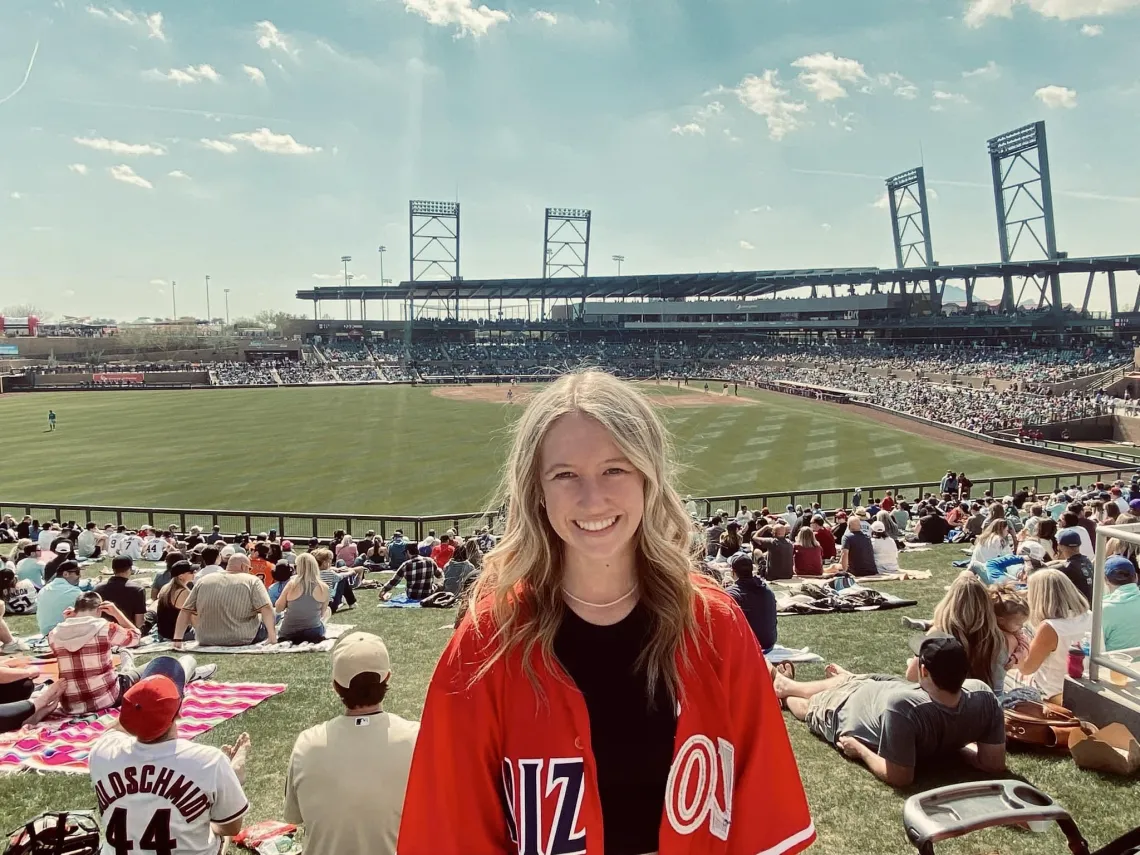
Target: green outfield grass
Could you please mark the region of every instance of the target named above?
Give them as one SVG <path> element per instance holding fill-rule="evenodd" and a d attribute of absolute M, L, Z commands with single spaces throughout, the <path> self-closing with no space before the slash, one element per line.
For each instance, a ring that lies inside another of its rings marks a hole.
<path fill-rule="evenodd" d="M 483 510 L 493 489 L 511 424 L 522 408 L 501 403 L 438 398 L 428 387 L 343 387 L 23 394 L 0 397 L 0 432 L 10 452 L 3 470 L 2 501 L 375 514 L 442 514 Z M 740 391 L 756 404 L 736 407 L 711 394 L 704 406 L 672 406 L 680 393 L 668 386 L 648 387 L 664 411 L 683 465 L 681 485 L 695 495 L 727 495 L 779 490 L 915 482 L 938 478 L 949 467 L 975 478 L 1064 470 L 1045 459 L 1040 466 L 942 445 L 877 422 L 872 412 L 828 407 L 784 394 Z M 58 431 L 46 432 L 48 408 L 58 413 Z M 701 394 L 696 385 L 685 395 Z"/>
<path fill-rule="evenodd" d="M 300 730 L 341 713 L 332 689 L 328 654 L 298 654 L 277 656 L 219 656 L 217 680 L 289 684 L 287 691 L 199 738 L 212 745 L 230 744 L 241 731 L 250 732 L 254 746 L 245 787 L 252 803 L 250 822 L 282 816 L 284 780 L 292 744 Z M 784 714 L 820 837 L 812 851 L 824 855 L 904 855 L 915 852 L 905 840 L 900 819 L 905 796 L 972 776 L 964 767 L 926 770 L 911 789 L 897 793 L 808 733 L 805 726 Z M 932 580 L 882 584 L 881 589 L 920 602 L 914 607 L 897 611 L 779 618 L 779 641 L 793 647 L 809 646 L 828 661 L 836 661 L 858 672 L 903 673 L 908 652 L 900 616 L 929 617 L 955 573 L 949 563 L 962 553 L 950 545 L 902 557 L 903 568 L 934 571 Z M 450 635 L 453 611 L 379 609 L 374 591 L 363 591 L 357 609 L 338 613 L 337 620 L 381 635 L 389 645 L 394 669 L 393 686 L 385 706 L 391 712 L 418 720 L 433 668 Z M 1072 813 L 1095 850 L 1136 824 L 1135 784 L 1126 779 L 1078 770 L 1069 758 L 1019 752 L 1009 755 L 1010 776 L 1024 778 L 1053 796 Z M 43 810 L 95 807 L 88 777 L 16 775 L 0 778 L 0 829 L 7 830 Z M 938 845 L 939 855 L 1059 855 L 1067 850 L 1056 830 L 1043 835 L 1001 830 Z M 8 619 L 16 634 L 36 633 L 34 616 Z M 822 665 L 799 666 L 797 678 L 817 679 L 823 676 Z M 763 806 L 738 805 L 738 810 L 755 810 Z"/>

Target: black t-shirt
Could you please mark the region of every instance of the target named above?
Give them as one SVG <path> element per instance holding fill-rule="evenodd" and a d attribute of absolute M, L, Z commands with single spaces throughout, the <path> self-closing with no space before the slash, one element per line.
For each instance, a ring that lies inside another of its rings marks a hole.
<path fill-rule="evenodd" d="M 106 601 L 113 603 L 129 620 L 134 621 L 137 615 L 146 613 L 146 593 L 144 589 L 130 582 L 124 577 L 114 577 L 96 587 L 95 591 Z M 108 621 L 114 621 L 108 616 Z"/>
<path fill-rule="evenodd" d="M 201 536 L 202 535 L 192 534 L 185 541 L 187 550 L 191 549 L 199 544 L 204 542 Z"/>
<path fill-rule="evenodd" d="M 553 643 L 556 656 L 583 695 L 589 715 L 590 732 L 604 825 L 604 847 L 607 855 L 640 855 L 656 851 L 668 776 L 672 762 L 676 729 L 675 708 L 663 683 L 659 683 L 652 705 L 647 699 L 645 676 L 634 667 L 650 631 L 650 613 L 640 603 L 625 619 L 609 627 L 590 624 L 568 609 Z"/>
<path fill-rule="evenodd" d="M 950 525 L 942 516 L 935 514 L 930 514 L 921 518 L 918 536 L 919 542 L 934 544 L 943 543 L 950 530 Z"/>

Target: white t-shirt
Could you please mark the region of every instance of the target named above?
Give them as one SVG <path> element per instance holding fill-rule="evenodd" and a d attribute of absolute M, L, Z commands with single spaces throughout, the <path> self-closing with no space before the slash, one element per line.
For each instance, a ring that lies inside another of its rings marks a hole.
<path fill-rule="evenodd" d="M 1080 549 L 1080 554 L 1095 562 L 1095 551 L 1090 537 L 1087 530 L 1082 526 L 1078 525 L 1071 528 L 1066 528 L 1058 530 L 1057 535 L 1058 539 L 1063 532 L 1074 531 L 1078 534 L 1081 540 Z"/>
<path fill-rule="evenodd" d="M 1048 619 L 1043 622 L 1053 628 L 1058 637 L 1057 647 L 1049 653 L 1037 671 L 1025 677 L 1014 671 L 1009 672 L 1014 680 L 1037 689 L 1047 698 L 1062 692 L 1067 671 L 1069 650 L 1072 645 L 1081 642 L 1085 634 L 1091 632 L 1092 622 L 1092 613 L 1088 612 L 1071 618 Z"/>
<path fill-rule="evenodd" d="M 218 565 L 211 565 L 200 568 L 195 574 L 195 581 L 199 580 L 211 574 L 220 572 L 224 569 Z"/>
<path fill-rule="evenodd" d="M 98 803 L 104 835 L 103 855 L 115 855 L 128 849 L 138 852 L 160 847 L 174 855 L 217 855 L 221 842 L 211 829 L 211 822 L 224 823 L 242 816 L 248 809 L 248 800 L 227 758 L 217 748 L 180 739 L 145 745 L 122 731 L 109 731 L 95 743 L 89 756 L 89 768 Z M 143 841 L 174 842 L 171 848 L 144 845 Z"/>
<path fill-rule="evenodd" d="M 37 547 L 40 552 L 46 552 L 50 550 L 51 544 L 56 537 L 60 536 L 61 532 L 58 532 L 47 529 L 42 529 L 38 537 Z"/>
<path fill-rule="evenodd" d="M 898 557 L 898 546 L 891 537 L 876 537 L 872 536 L 871 540 L 877 572 L 883 574 L 899 572 Z"/>
<path fill-rule="evenodd" d="M 384 712 L 360 717 L 341 716 L 301 732 L 295 744 L 287 773 L 284 821 L 305 824 L 306 850 L 319 855 L 394 855 L 412 756 L 420 724 Z"/>
<path fill-rule="evenodd" d="M 167 545 L 165 541 L 161 538 L 156 537 L 146 541 L 143 556 L 146 560 L 153 561 L 161 561 Z"/>
<path fill-rule="evenodd" d="M 144 540 L 136 534 L 132 534 L 127 536 L 120 546 L 120 554 L 128 556 L 134 560 L 142 560 L 144 545 Z"/>
<path fill-rule="evenodd" d="M 95 551 L 97 543 L 97 531 L 85 529 L 79 534 L 76 545 L 76 554 L 81 558 L 86 558 L 91 556 Z"/>

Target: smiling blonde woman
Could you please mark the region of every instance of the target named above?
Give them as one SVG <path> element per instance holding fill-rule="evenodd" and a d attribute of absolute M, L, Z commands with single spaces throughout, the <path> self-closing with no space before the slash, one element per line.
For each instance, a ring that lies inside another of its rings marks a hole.
<path fill-rule="evenodd" d="M 672 467 L 667 433 L 646 397 L 635 387 L 595 370 L 564 376 L 533 398 L 516 424 L 503 478 L 502 491 L 508 498 L 507 531 L 486 559 L 467 613 L 442 656 L 430 685 L 410 777 L 398 847 L 401 855 L 466 855 L 470 853 L 595 853 L 614 855 L 799 852 L 815 839 L 802 785 L 764 659 L 741 611 L 725 593 L 697 577 L 688 516 L 671 482 Z"/>

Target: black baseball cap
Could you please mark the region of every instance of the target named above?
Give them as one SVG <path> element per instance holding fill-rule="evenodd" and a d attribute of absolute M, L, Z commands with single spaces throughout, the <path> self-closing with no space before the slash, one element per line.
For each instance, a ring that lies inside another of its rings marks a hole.
<path fill-rule="evenodd" d="M 955 692 L 960 690 L 969 673 L 969 660 L 961 643 L 955 637 L 942 633 L 936 633 L 929 635 L 916 635 L 910 639 L 910 648 L 917 656 L 920 664 L 926 668 L 936 686 L 944 691 Z"/>

